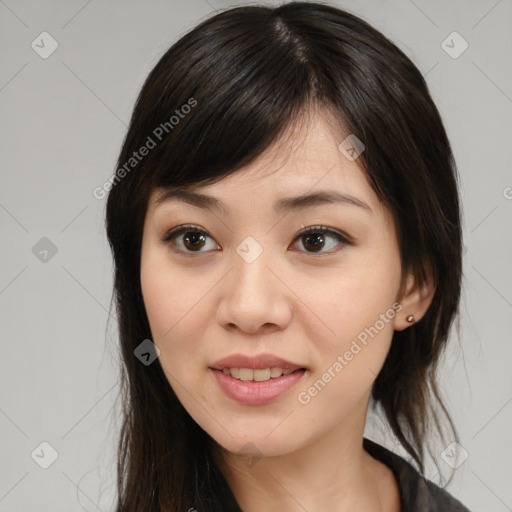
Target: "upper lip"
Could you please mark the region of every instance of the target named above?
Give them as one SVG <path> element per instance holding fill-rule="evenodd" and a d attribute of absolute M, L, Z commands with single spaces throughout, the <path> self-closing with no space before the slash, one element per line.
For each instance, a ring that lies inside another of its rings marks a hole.
<path fill-rule="evenodd" d="M 271 354 L 264 353 L 254 356 L 250 356 L 242 354 L 233 354 L 217 361 L 210 367 L 217 370 L 221 370 L 225 368 L 239 368 L 260 369 L 276 367 L 293 371 L 298 369 L 305 368 L 304 366 L 298 365 Z"/>

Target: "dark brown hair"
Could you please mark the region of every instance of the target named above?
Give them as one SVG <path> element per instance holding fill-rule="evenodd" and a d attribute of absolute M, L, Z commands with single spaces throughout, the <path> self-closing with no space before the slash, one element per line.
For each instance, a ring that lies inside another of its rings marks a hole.
<path fill-rule="evenodd" d="M 215 14 L 179 39 L 161 58 L 147 78 L 137 100 L 116 168 L 106 206 L 107 233 L 115 264 L 114 293 L 120 335 L 123 420 L 118 450 L 118 512 L 208 510 L 215 492 L 208 436 L 192 419 L 176 397 L 157 360 L 147 367 L 134 356 L 134 350 L 144 339 L 152 339 L 140 286 L 140 259 L 143 224 L 151 192 L 157 187 L 190 187 L 215 183 L 260 156 L 311 104 L 322 105 L 366 146 L 357 160 L 376 194 L 393 214 L 399 240 L 403 274 L 412 271 L 421 284 L 430 273 L 436 288 L 432 303 L 422 319 L 403 331 L 394 333 L 390 351 L 372 389 L 372 400 L 382 411 L 393 432 L 418 467 L 424 473 L 424 446 L 429 426 L 444 436 L 434 403 L 441 407 L 453 433 L 449 441 L 459 439 L 438 391 L 435 372 L 458 311 L 462 276 L 462 237 L 456 167 L 445 129 L 421 72 L 398 47 L 362 19 L 336 7 L 318 3 L 294 2 L 275 8 L 260 6 L 237 7 Z"/>

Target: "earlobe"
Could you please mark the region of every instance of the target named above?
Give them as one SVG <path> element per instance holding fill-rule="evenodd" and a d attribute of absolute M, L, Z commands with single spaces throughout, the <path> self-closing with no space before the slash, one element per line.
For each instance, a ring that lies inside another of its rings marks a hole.
<path fill-rule="evenodd" d="M 426 282 L 420 284 L 413 274 L 407 275 L 407 286 L 405 292 L 403 292 L 401 300 L 399 301 L 402 306 L 401 310 L 396 316 L 394 322 L 394 330 L 398 331 L 402 331 L 419 321 L 424 315 L 428 309 L 432 301 L 435 291 L 435 287 L 432 279 L 429 274 Z"/>

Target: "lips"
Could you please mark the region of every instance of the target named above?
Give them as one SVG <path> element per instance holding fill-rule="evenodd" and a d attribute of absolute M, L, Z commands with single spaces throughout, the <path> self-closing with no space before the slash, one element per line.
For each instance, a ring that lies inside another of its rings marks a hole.
<path fill-rule="evenodd" d="M 210 372 L 220 388 L 228 398 L 244 405 L 255 406 L 267 404 L 286 394 L 308 375 L 308 368 L 271 354 L 260 354 L 256 356 L 249 356 L 242 354 L 234 354 L 217 361 L 210 367 Z"/>
<path fill-rule="evenodd" d="M 305 369 L 305 367 L 276 356 L 271 354 L 261 354 L 254 356 L 250 356 L 242 354 L 233 354 L 217 361 L 211 365 L 211 369 L 219 370 L 235 368 L 243 368 L 255 370 L 269 368 L 280 368 L 284 370 L 288 370 L 292 372 L 299 369 Z"/>

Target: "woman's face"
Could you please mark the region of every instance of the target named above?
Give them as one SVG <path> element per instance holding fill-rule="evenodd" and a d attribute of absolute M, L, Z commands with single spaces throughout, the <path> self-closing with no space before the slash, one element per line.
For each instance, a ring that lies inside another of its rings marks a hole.
<path fill-rule="evenodd" d="M 321 115 L 316 113 L 307 132 L 295 128 L 284 146 L 277 143 L 254 162 L 220 182 L 195 190 L 213 199 L 189 202 L 175 197 L 156 204 L 163 191 L 157 189 L 150 198 L 143 234 L 141 269 L 141 286 L 154 342 L 160 351 L 159 361 L 177 397 L 196 422 L 226 450 L 244 455 L 283 455 L 297 450 L 331 433 L 363 429 L 371 387 L 388 353 L 394 329 L 402 329 L 406 313 L 395 300 L 400 286 L 401 264 L 394 224 L 391 215 L 378 200 L 356 163 L 338 148 L 342 140 Z M 193 224 L 167 241 L 162 241 L 172 228 Z M 324 194 L 295 202 L 292 197 Z M 311 234 L 300 234 L 312 226 Z"/>

